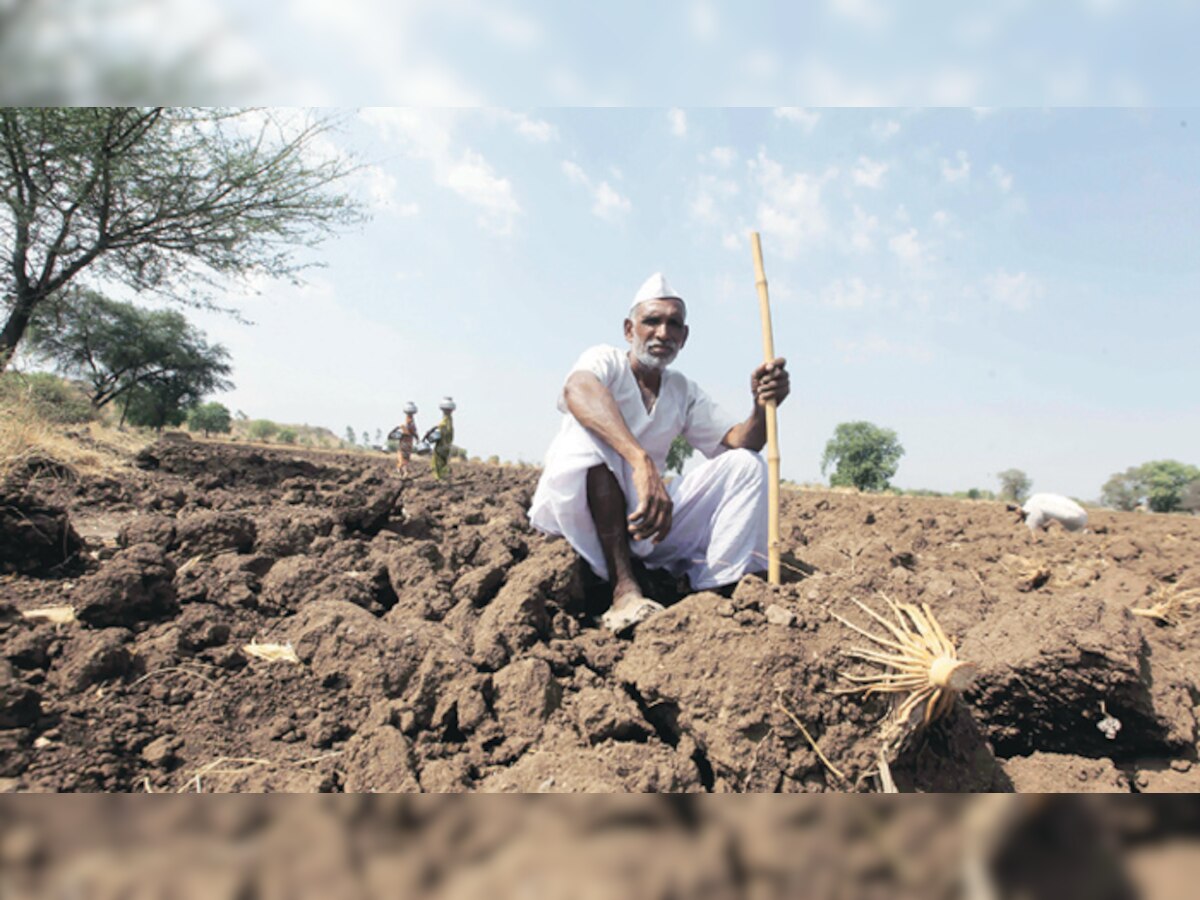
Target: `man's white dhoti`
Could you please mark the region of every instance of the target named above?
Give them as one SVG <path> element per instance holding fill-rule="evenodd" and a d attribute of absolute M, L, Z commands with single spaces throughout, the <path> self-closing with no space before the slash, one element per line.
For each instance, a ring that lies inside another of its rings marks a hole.
<path fill-rule="evenodd" d="M 610 389 L 631 432 L 662 471 L 671 441 L 680 433 L 709 459 L 667 485 L 674 505 L 671 531 L 659 545 L 647 540 L 631 543 L 631 553 L 651 568 L 662 568 L 675 575 L 686 574 L 694 591 L 732 583 L 748 572 L 765 569 L 767 541 L 766 468 L 761 455 L 747 450 L 729 450 L 719 443 L 734 423 L 693 383 L 678 373 L 667 371 L 654 409 L 645 410 L 625 354 L 609 346 L 587 350 L 573 371 L 591 371 Z M 564 422 L 549 450 L 530 511 L 531 525 L 547 533 L 564 536 L 602 579 L 610 579 L 587 499 L 587 470 L 604 464 L 615 476 L 626 498 L 627 513 L 633 513 L 639 502 L 629 463 L 575 419 L 560 401 Z"/>

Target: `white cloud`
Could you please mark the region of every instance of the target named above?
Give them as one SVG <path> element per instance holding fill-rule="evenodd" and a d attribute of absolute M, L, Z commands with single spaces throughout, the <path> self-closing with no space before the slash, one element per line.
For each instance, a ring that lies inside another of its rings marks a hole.
<path fill-rule="evenodd" d="M 601 181 L 594 190 L 593 212 L 599 217 L 609 221 L 613 221 L 627 213 L 631 210 L 631 201 L 614 190 L 607 181 Z"/>
<path fill-rule="evenodd" d="M 853 179 L 856 184 L 873 189 L 881 188 L 883 177 L 889 169 L 889 163 L 873 161 L 865 156 L 860 156 L 856 166 L 852 172 Z"/>
<path fill-rule="evenodd" d="M 742 247 L 742 236 L 733 232 L 728 232 L 722 239 L 722 244 L 725 249 L 733 251 L 739 251 Z"/>
<path fill-rule="evenodd" d="M 869 28 L 880 28 L 888 24 L 891 17 L 887 8 L 874 0 L 828 0 L 828 8 L 834 14 Z"/>
<path fill-rule="evenodd" d="M 802 172 L 787 173 L 780 164 L 768 158 L 760 149 L 757 159 L 750 164 L 762 193 L 756 210 L 760 230 L 780 241 L 782 255 L 793 258 L 798 251 L 820 240 L 828 231 L 827 216 L 820 197 L 823 184 L 838 173 L 834 168 L 820 175 Z"/>
<path fill-rule="evenodd" d="M 959 150 L 956 155 L 957 165 L 944 157 L 941 161 L 941 172 L 943 177 L 947 182 L 954 183 L 969 178 L 971 166 L 968 155 L 965 150 Z"/>
<path fill-rule="evenodd" d="M 598 217 L 606 221 L 615 222 L 629 212 L 632 207 L 631 200 L 617 192 L 605 179 L 595 183 L 579 165 L 571 161 L 564 161 L 561 168 L 571 182 L 583 186 L 590 192 L 593 201 L 592 212 Z"/>
<path fill-rule="evenodd" d="M 772 113 L 777 118 L 800 125 L 805 131 L 811 133 L 820 119 L 820 113 L 801 107 L 776 107 Z"/>
<path fill-rule="evenodd" d="M 895 235 L 889 239 L 889 248 L 903 266 L 910 269 L 919 270 L 928 262 L 929 256 L 928 249 L 918 236 L 916 228 L 911 228 L 906 231 Z"/>
<path fill-rule="evenodd" d="M 893 119 L 887 120 L 879 120 L 873 123 L 871 127 L 871 132 L 872 136 L 881 141 L 886 141 L 890 139 L 900 132 L 901 128 L 900 122 Z"/>
<path fill-rule="evenodd" d="M 441 180 L 452 190 L 484 210 L 482 221 L 491 223 L 499 233 L 506 233 L 511 230 L 514 217 L 521 210 L 513 195 L 512 186 L 508 179 L 496 175 L 487 160 L 478 152 L 467 149 L 457 161 L 450 163 L 440 175 Z"/>
<path fill-rule="evenodd" d="M 936 210 L 932 216 L 932 220 L 935 225 L 940 228 L 946 227 L 950 222 L 950 214 L 944 210 Z"/>
<path fill-rule="evenodd" d="M 860 277 L 852 277 L 847 279 L 837 279 L 825 287 L 821 292 L 818 299 L 822 305 L 834 308 L 845 309 L 860 309 L 878 300 L 883 294 L 880 289 L 866 285 Z"/>
<path fill-rule="evenodd" d="M 451 191 L 481 211 L 477 220 L 481 226 L 501 235 L 510 234 L 522 210 L 509 180 L 497 174 L 486 158 L 472 148 L 459 148 L 451 132 L 452 117 L 418 110 L 395 108 L 366 108 L 359 114 L 363 121 L 377 130 L 385 140 L 391 140 L 402 146 L 412 157 L 429 162 L 433 169 L 435 183 Z"/>
<path fill-rule="evenodd" d="M 994 181 L 1003 193 L 1007 193 L 1012 190 L 1013 182 L 1013 176 L 998 164 L 994 164 L 991 168 L 990 173 Z"/>
<path fill-rule="evenodd" d="M 687 116 L 685 111 L 679 108 L 671 108 L 667 114 L 669 123 L 672 134 L 677 137 L 686 137 L 688 128 Z"/>
<path fill-rule="evenodd" d="M 1039 280 L 1025 272 L 1009 273 L 1004 270 L 1000 270 L 984 279 L 984 291 L 986 296 L 995 303 L 1015 311 L 1026 311 L 1034 302 L 1044 296 L 1045 288 Z"/>
<path fill-rule="evenodd" d="M 702 224 L 724 226 L 724 219 L 719 213 L 718 201 L 727 201 L 737 196 L 741 192 L 737 182 L 708 175 L 702 175 L 698 181 L 695 195 L 691 203 L 690 208 L 693 218 Z"/>
<path fill-rule="evenodd" d="M 371 165 L 363 169 L 359 174 L 363 184 L 368 203 L 373 210 L 391 210 L 395 208 L 395 197 L 397 185 L 397 179 L 378 165 Z"/>
<path fill-rule="evenodd" d="M 707 156 L 715 164 L 723 168 L 728 168 L 737 160 L 737 153 L 734 148 L 725 146 L 713 147 Z"/>
<path fill-rule="evenodd" d="M 536 143 L 547 143 L 559 140 L 559 133 L 557 127 L 547 121 L 531 117 L 526 114 L 504 109 L 497 109 L 492 112 L 499 120 L 512 126 L 520 136 Z"/>
<path fill-rule="evenodd" d="M 578 165 L 571 161 L 563 161 L 562 168 L 564 172 L 572 182 L 579 184 L 588 185 L 590 181 L 583 169 Z"/>
<path fill-rule="evenodd" d="M 874 235 L 880 225 L 877 217 L 866 212 L 860 207 L 856 205 L 853 210 L 854 218 L 851 228 L 850 244 L 853 250 L 860 253 L 870 252 L 874 247 Z"/>

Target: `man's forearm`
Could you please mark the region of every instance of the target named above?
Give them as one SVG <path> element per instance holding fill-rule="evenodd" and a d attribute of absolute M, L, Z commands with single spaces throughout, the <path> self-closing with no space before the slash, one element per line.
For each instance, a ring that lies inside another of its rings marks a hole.
<path fill-rule="evenodd" d="M 747 449 L 757 452 L 762 450 L 766 442 L 766 419 L 764 407 L 756 405 L 751 415 L 744 421 L 731 428 L 721 442 L 731 449 Z"/>
<path fill-rule="evenodd" d="M 630 431 L 610 391 L 593 375 L 586 373 L 576 373 L 569 378 L 564 393 L 568 409 L 577 420 L 610 446 L 633 466 L 646 461 L 649 456 Z"/>

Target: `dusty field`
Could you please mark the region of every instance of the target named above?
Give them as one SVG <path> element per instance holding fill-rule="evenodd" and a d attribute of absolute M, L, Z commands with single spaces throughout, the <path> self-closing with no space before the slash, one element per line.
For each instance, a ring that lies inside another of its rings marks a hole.
<path fill-rule="evenodd" d="M 836 695 L 844 649 L 861 642 L 829 612 L 867 624 L 850 599 L 926 602 L 981 675 L 947 719 L 887 755 L 900 790 L 1185 791 L 1200 789 L 1196 726 L 1200 689 L 1196 607 L 1184 607 L 1172 626 L 1129 612 L 1200 584 L 1200 519 L 1097 512 L 1082 536 L 1053 531 L 1035 540 L 1001 504 L 785 491 L 782 531 L 789 582 L 778 588 L 749 577 L 727 598 L 710 592 L 680 597 L 677 584 L 654 579 L 662 600 L 679 600 L 626 641 L 593 624 L 606 599 L 566 544 L 529 531 L 524 514 L 538 474 L 532 470 L 459 463 L 449 484 L 435 483 L 424 468 L 407 484 L 376 458 L 274 451 L 181 441 L 158 443 L 118 476 L 73 478 L 69 472 L 17 473 L 0 492 L 0 632 L 0 786 L 8 790 L 211 791 L 877 791 L 884 701 Z M 243 649 L 253 641 L 291 644 L 299 662 L 261 660 Z M 79 621 L 62 624 L 24 614 L 69 605 Z M 840 776 L 823 763 L 797 724 L 808 731 Z M 1097 726 L 1108 716 L 1121 724 L 1111 739 Z"/>

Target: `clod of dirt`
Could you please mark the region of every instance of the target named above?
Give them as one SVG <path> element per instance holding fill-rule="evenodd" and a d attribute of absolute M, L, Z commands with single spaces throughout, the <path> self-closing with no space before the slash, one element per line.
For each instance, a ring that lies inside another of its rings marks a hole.
<path fill-rule="evenodd" d="M 558 734 L 553 742 L 541 744 L 511 766 L 488 777 L 477 788 L 485 793 L 630 792 L 699 792 L 703 790 L 700 776 L 691 760 L 660 744 L 609 742 L 593 747 L 575 743 L 564 734 Z"/>
<path fill-rule="evenodd" d="M 259 602 L 263 609 L 275 613 L 286 613 L 317 601 L 350 603 L 377 614 L 394 605 L 394 596 L 384 573 L 356 570 L 347 571 L 338 566 L 331 565 L 328 560 L 304 556 L 287 557 L 276 563 L 263 579 Z"/>
<path fill-rule="evenodd" d="M 1190 794 L 1200 793 L 1200 764 L 1186 760 L 1157 760 L 1140 760 L 1135 762 L 1136 772 L 1133 779 L 1138 793 L 1167 793 Z"/>
<path fill-rule="evenodd" d="M 760 615 L 758 625 L 745 625 L 716 613 L 724 598 L 711 592 L 693 595 L 640 625 L 629 648 L 615 670 L 616 677 L 633 688 L 645 714 L 670 744 L 684 735 L 695 741 L 699 752 L 716 773 L 720 790 L 736 790 L 749 786 L 752 776 L 761 789 L 773 790 L 785 771 L 804 770 L 804 761 L 820 766 L 793 727 L 788 741 L 780 740 L 785 718 L 776 708 L 777 692 L 782 691 L 813 735 L 824 735 L 825 752 L 838 761 L 847 750 L 851 734 L 844 729 L 835 737 L 821 722 L 834 723 L 834 697 L 800 689 L 808 672 L 815 674 L 811 636 L 800 639 L 795 630 L 770 627 Z M 809 705 L 800 709 L 805 694 L 810 694 Z M 801 755 L 793 760 L 793 749 Z"/>
<path fill-rule="evenodd" d="M 354 735 L 345 745 L 339 758 L 339 765 L 347 774 L 344 789 L 348 792 L 364 792 L 383 793 L 398 792 L 411 793 L 420 791 L 410 743 L 398 729 L 389 724 L 383 723 Z"/>
<path fill-rule="evenodd" d="M 176 546 L 176 526 L 175 519 L 166 515 L 148 514 L 134 519 L 122 525 L 117 534 L 117 542 L 120 547 L 124 548 L 143 543 L 152 544 L 168 552 Z"/>
<path fill-rule="evenodd" d="M 334 525 L 334 516 L 321 512 L 304 511 L 285 514 L 274 513 L 258 519 L 257 538 L 257 549 L 260 554 L 280 558 L 306 552 L 316 538 L 330 534 Z"/>
<path fill-rule="evenodd" d="M 176 523 L 175 542 L 179 553 L 186 559 L 200 554 L 213 555 L 228 551 L 247 553 L 253 548 L 256 536 L 256 526 L 253 520 L 242 514 L 226 512 L 210 512 L 195 514 L 179 518 Z"/>
<path fill-rule="evenodd" d="M 83 547 L 83 541 L 71 525 L 67 514 L 63 509 L 46 503 L 30 495 L 13 492 L 0 492 L 0 573 L 16 573 L 38 576 L 48 575 L 78 554 Z"/>
<path fill-rule="evenodd" d="M 578 724 L 588 741 L 594 745 L 608 740 L 627 741 L 643 741 L 654 733 L 653 727 L 645 720 L 634 701 L 626 694 L 610 687 L 586 687 L 569 699 L 567 711 Z"/>
<path fill-rule="evenodd" d="M 41 710 L 41 696 L 35 689 L 21 681 L 8 661 L 0 659 L 0 729 L 7 729 L 27 727 L 37 720 Z"/>
<path fill-rule="evenodd" d="M 522 750 L 539 737 L 546 721 L 559 705 L 562 697 L 562 688 L 554 677 L 548 664 L 544 660 L 529 658 L 510 664 L 493 677 L 494 698 L 493 705 L 499 722 L 511 741 L 523 743 Z"/>
<path fill-rule="evenodd" d="M 1092 757 L 1167 754 L 1193 733 L 1195 721 L 1175 722 L 1155 705 L 1143 672 L 1148 650 L 1129 612 L 1103 600 L 1077 594 L 1070 604 L 1026 603 L 1012 605 L 969 630 L 962 642 L 961 655 L 981 664 L 977 687 L 967 698 L 999 755 L 1027 755 L 1039 750 Z M 1114 716 L 1123 726 L 1115 740 L 1109 740 L 1095 725 L 1107 714 Z"/>
<path fill-rule="evenodd" d="M 133 657 L 128 646 L 134 636 L 125 628 L 106 628 L 98 631 L 85 631 L 74 634 L 68 641 L 50 673 L 50 681 L 69 694 L 78 693 L 93 685 L 124 676 L 132 667 Z"/>
<path fill-rule="evenodd" d="M 402 696 L 421 664 L 432 656 L 439 643 L 431 630 L 438 626 L 405 619 L 380 619 L 355 604 L 336 600 L 318 600 L 304 605 L 300 612 L 286 623 L 285 632 L 301 660 L 328 685 L 343 685 L 356 693 L 393 698 Z"/>
<path fill-rule="evenodd" d="M 48 668 L 50 660 L 50 649 L 56 638 L 55 625 L 39 623 L 35 620 L 12 625 L 6 630 L 0 627 L 4 640 L 0 655 L 5 656 L 16 667 L 23 670 L 39 670 Z"/>
<path fill-rule="evenodd" d="M 202 603 L 185 607 L 175 621 L 178 650 L 188 654 L 194 654 L 204 650 L 225 645 L 230 640 L 231 626 L 219 609 Z"/>
<path fill-rule="evenodd" d="M 1096 793 L 1128 793 L 1130 789 L 1127 777 L 1108 759 L 1091 759 L 1069 755 L 1037 752 L 1026 757 L 1017 757 L 1003 762 L 1002 767 L 1014 790 L 1020 793 L 1060 793 L 1073 792 Z"/>
<path fill-rule="evenodd" d="M 510 570 L 506 584 L 484 610 L 475 629 L 473 660 L 482 667 L 493 671 L 502 667 L 517 653 L 549 635 L 550 619 L 546 601 L 551 600 L 560 608 L 578 606 L 583 600 L 582 584 L 578 576 L 577 556 L 566 541 L 554 541 L 544 545 Z"/>
<path fill-rule="evenodd" d="M 80 580 L 74 594 L 77 618 L 94 627 L 127 626 L 172 615 L 178 608 L 176 591 L 174 586 L 175 568 L 160 548 L 150 544 L 138 544 L 118 553 L 98 571 Z"/>
<path fill-rule="evenodd" d="M 340 524 L 349 531 L 374 535 L 386 524 L 397 507 L 404 488 L 403 484 L 388 479 L 375 472 L 368 472 L 329 500 L 330 504 L 338 510 L 337 515 Z"/>

